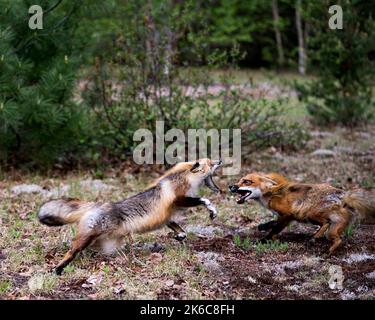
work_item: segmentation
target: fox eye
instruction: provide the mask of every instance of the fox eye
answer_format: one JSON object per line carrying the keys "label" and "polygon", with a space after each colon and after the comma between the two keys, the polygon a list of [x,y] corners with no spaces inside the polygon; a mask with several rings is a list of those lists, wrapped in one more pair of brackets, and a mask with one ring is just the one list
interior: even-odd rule
{"label": "fox eye", "polygon": [[199,162],[196,162],[192,167],[190,170],[192,172],[196,172],[199,170],[197,170],[200,166]]}
{"label": "fox eye", "polygon": [[253,182],[250,180],[244,180],[244,184],[247,185],[251,185]]}

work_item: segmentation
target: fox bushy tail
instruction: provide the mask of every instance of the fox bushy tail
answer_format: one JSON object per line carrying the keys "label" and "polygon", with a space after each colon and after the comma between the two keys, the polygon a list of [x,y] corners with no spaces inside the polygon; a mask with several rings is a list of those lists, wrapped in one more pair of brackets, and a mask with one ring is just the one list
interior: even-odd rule
{"label": "fox bushy tail", "polygon": [[361,219],[364,220],[370,218],[375,219],[375,190],[369,191],[358,189],[356,190],[348,191],[344,197],[343,201],[350,207],[355,209],[358,213]]}
{"label": "fox bushy tail", "polygon": [[70,224],[74,223],[79,222],[83,215],[91,208],[96,204],[94,203],[86,203],[76,199],[64,198],[62,199],[52,200],[44,204],[40,209],[38,214],[38,218],[41,223],[50,226],[61,226],[66,224]]}

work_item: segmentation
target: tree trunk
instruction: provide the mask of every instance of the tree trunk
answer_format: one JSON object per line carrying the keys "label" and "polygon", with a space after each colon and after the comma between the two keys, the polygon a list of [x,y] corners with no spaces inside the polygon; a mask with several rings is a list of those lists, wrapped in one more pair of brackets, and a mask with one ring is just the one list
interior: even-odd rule
{"label": "tree trunk", "polygon": [[302,25],[301,14],[301,0],[296,0],[296,6],[295,10],[296,18],[296,24],[298,39],[298,70],[300,74],[305,75],[306,73],[306,67],[307,59],[305,43],[304,34]]}
{"label": "tree trunk", "polygon": [[277,0],[272,0],[272,7],[273,19],[274,29],[277,47],[278,55],[278,64],[279,66],[283,66],[285,61],[283,48],[281,35],[280,30],[280,20],[279,15],[278,4]]}

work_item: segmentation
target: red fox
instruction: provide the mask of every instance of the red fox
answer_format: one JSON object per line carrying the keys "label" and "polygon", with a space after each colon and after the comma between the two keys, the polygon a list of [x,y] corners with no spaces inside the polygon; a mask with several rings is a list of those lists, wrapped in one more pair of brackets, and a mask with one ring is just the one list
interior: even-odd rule
{"label": "red fox", "polygon": [[292,221],[307,222],[320,226],[319,230],[312,237],[310,244],[314,243],[315,239],[323,237],[327,231],[327,237],[333,243],[329,249],[329,254],[332,254],[341,243],[342,234],[353,216],[358,216],[364,218],[371,216],[375,217],[375,195],[368,191],[358,189],[347,192],[327,184],[309,184],[290,182],[284,177],[276,173],[271,173],[267,174],[255,172],[247,175],[240,179],[238,183],[229,187],[229,190],[240,195],[236,203],[241,204],[248,200],[255,200],[265,207],[278,215],[278,219],[258,226],[258,229],[264,231],[270,230],[267,236],[261,240],[273,239],[279,233]]}
{"label": "red fox", "polygon": [[171,220],[176,208],[203,205],[209,210],[211,219],[215,218],[217,214],[216,209],[207,198],[195,197],[199,187],[204,183],[211,189],[216,192],[220,191],[213,181],[212,176],[218,167],[222,164],[221,160],[215,161],[208,159],[201,159],[194,162],[187,162],[179,163],[167,172],[145,191],[137,194],[119,202],[110,202],[104,203],[84,202],[74,199],[60,199],[47,202],[40,209],[38,216],[40,222],[49,226],[59,226],[78,222],[78,230],[70,249],[55,269],[56,274],[60,275],[65,267],[72,261],[77,254],[88,246],[94,244],[99,246],[103,252],[108,254],[113,252],[122,245],[125,235],[133,233],[141,233],[154,230],[166,224],[174,231],[176,239],[182,241],[186,236],[184,230],[176,223]]}

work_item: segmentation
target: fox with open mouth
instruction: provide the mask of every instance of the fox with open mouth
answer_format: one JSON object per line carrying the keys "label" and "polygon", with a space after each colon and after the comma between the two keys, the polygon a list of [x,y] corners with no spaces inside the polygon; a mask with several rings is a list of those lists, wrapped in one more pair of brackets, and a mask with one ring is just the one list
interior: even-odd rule
{"label": "fox with open mouth", "polygon": [[203,183],[212,190],[216,192],[221,191],[212,180],[213,173],[223,164],[221,160],[215,161],[208,159],[201,159],[196,161],[179,163],[169,170],[146,190],[119,202],[107,202],[103,203],[85,202],[75,199],[65,199],[51,200],[43,205],[38,214],[39,221],[43,224],[50,226],[59,226],[74,223],[78,224],[77,234],[74,238],[70,249],[55,270],[57,274],[61,274],[63,270],[74,258],[80,252],[90,245],[98,246],[105,253],[110,254],[122,245],[125,236],[134,233],[142,233],[154,230],[166,225],[175,232],[175,238],[181,242],[186,237],[186,233],[172,218],[177,209],[183,207],[192,207],[204,205],[210,213],[210,218],[214,219],[217,214],[216,209],[208,199],[195,196]]}
{"label": "fox with open mouth", "polygon": [[310,242],[311,244],[315,242],[315,239],[323,237],[327,232],[327,238],[333,243],[329,249],[329,254],[333,253],[342,242],[342,234],[350,222],[353,217],[365,218],[370,217],[375,217],[375,196],[372,192],[359,189],[348,191],[336,188],[328,184],[309,184],[293,182],[289,181],[281,175],[276,173],[265,174],[265,173],[254,172],[243,177],[235,184],[230,186],[229,189],[232,193],[240,194],[237,203],[242,205],[245,201],[254,200],[278,215],[277,219],[257,226],[259,230],[266,231],[270,230],[267,236],[261,240],[268,240],[272,239],[284,229],[291,221],[308,222],[320,226],[319,230],[314,234]]}

